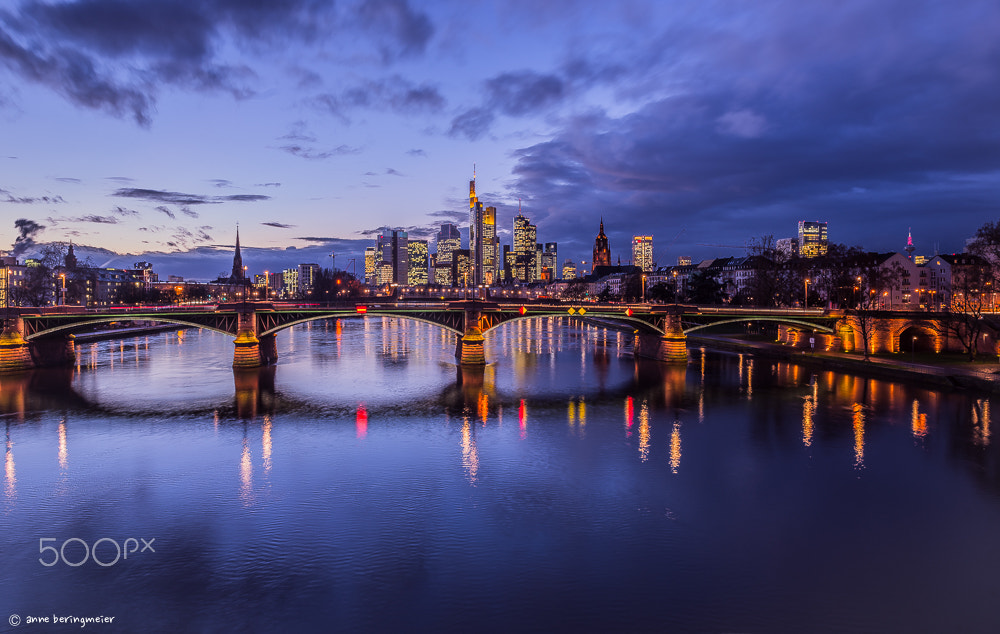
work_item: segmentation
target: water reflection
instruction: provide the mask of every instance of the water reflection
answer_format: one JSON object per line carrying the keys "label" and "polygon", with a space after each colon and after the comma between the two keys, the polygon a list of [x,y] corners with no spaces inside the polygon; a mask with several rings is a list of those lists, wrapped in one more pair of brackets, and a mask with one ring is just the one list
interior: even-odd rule
{"label": "water reflection", "polygon": [[859,469],[864,468],[865,430],[865,406],[859,402],[852,405],[852,419],[854,435],[854,445],[855,467]]}
{"label": "water reflection", "polygon": [[61,469],[65,470],[68,466],[68,449],[66,427],[66,422],[64,418],[58,425],[58,462]]}
{"label": "water reflection", "polygon": [[15,465],[13,453],[13,443],[10,431],[10,423],[7,423],[5,437],[5,459],[4,486],[5,498],[8,503],[13,503],[16,499],[16,482],[17,484]]}

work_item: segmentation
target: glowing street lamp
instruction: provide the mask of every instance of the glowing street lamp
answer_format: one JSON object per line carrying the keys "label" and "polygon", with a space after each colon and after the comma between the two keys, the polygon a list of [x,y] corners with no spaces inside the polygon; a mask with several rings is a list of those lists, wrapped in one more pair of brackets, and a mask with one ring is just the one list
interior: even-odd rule
{"label": "glowing street lamp", "polygon": [[804,309],[808,309],[808,286],[810,282],[810,279],[806,278],[804,281],[805,290],[804,303]]}

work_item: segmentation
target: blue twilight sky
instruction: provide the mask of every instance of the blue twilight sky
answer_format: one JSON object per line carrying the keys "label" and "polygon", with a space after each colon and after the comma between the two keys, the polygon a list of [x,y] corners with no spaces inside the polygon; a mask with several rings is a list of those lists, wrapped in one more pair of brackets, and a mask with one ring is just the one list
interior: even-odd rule
{"label": "blue twilight sky", "polygon": [[497,207],[501,241],[508,242],[519,199],[541,242],[558,241],[560,258],[588,262],[598,224],[603,215],[614,258],[628,261],[631,235],[653,234],[657,262],[743,254],[742,244],[758,236],[791,237],[799,220],[828,220],[830,240],[877,250],[902,250],[910,226],[920,253],[959,251],[976,228],[1000,215],[1000,4],[994,1],[846,0],[831,1],[517,0],[500,1],[316,0],[0,0],[0,248],[9,248],[19,235],[13,220],[24,217],[45,227],[30,237],[38,243],[73,240],[97,265],[128,266],[138,258],[153,261],[158,273],[208,279],[229,268],[237,224],[251,273],[309,262],[346,267],[381,227],[406,228],[413,237],[432,237],[441,221],[461,221],[467,237],[468,181],[476,164],[480,199]]}

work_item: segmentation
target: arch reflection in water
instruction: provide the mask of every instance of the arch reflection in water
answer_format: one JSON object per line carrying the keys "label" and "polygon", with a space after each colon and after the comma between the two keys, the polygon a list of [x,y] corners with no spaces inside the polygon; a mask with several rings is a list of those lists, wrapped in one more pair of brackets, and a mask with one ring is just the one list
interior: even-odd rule
{"label": "arch reflection in water", "polygon": [[16,483],[17,485],[16,471],[13,453],[13,442],[10,431],[10,423],[6,423],[5,446],[5,459],[4,484],[5,502],[12,503],[16,500],[17,494]]}

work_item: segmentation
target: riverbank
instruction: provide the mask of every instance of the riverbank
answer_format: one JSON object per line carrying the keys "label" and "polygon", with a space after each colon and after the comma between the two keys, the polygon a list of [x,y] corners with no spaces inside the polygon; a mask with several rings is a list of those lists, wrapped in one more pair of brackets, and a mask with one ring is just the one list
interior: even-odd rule
{"label": "riverbank", "polygon": [[938,388],[969,389],[1000,392],[1000,366],[996,362],[936,363],[922,359],[918,362],[905,360],[905,353],[891,357],[875,356],[866,361],[861,354],[804,350],[775,342],[751,341],[722,336],[690,336],[687,341],[689,348],[703,346],[715,349],[755,354],[767,357],[791,361],[805,366],[833,370],[842,370],[875,378],[910,381]]}

